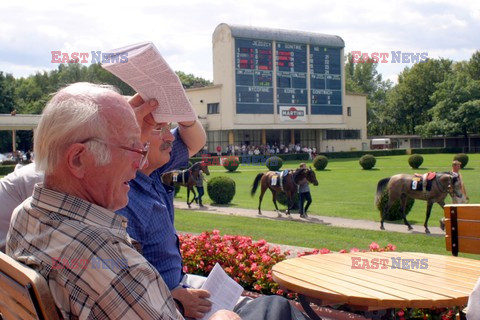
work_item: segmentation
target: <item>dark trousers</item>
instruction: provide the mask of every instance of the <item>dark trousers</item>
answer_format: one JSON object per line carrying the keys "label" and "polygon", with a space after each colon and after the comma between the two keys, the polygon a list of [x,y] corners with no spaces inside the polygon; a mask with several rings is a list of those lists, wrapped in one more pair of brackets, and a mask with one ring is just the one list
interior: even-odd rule
{"label": "dark trousers", "polygon": [[[312,198],[310,192],[302,192],[304,193],[299,193],[299,213],[302,214],[306,213],[309,207],[312,202]],[[306,204],[304,208],[304,206],[305,200],[308,202]]]}
{"label": "dark trousers", "polygon": [[259,297],[239,308],[235,307],[234,311],[244,320],[256,320],[260,319],[267,320],[305,320],[309,318],[303,314],[297,309],[285,298],[278,296],[270,295],[272,296],[263,296]]}
{"label": "dark trousers", "polygon": [[204,187],[196,187],[197,189],[198,194],[197,197],[199,205],[202,205],[202,197],[204,194]]}

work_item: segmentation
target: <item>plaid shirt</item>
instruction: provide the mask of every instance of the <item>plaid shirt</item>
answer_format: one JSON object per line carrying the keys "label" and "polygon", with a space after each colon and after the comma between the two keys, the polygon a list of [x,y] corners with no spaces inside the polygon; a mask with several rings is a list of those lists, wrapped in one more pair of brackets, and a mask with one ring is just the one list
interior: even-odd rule
{"label": "plaid shirt", "polygon": [[169,291],[158,272],[133,247],[130,239],[126,232],[126,219],[108,210],[73,196],[48,189],[39,184],[35,186],[33,195],[14,211],[7,239],[7,254],[34,269],[46,278],[55,302],[65,319],[183,319],[177,310]]}

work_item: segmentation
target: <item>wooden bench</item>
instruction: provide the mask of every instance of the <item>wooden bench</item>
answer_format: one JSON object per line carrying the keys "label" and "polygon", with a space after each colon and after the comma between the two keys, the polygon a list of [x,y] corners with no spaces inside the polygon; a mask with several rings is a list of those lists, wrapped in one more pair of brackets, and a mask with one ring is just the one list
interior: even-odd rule
{"label": "wooden bench", "polygon": [[450,204],[444,206],[446,241],[446,246],[447,250],[452,252],[452,255],[457,256],[459,252],[479,254],[480,252],[480,204]]}
{"label": "wooden bench", "polygon": [[41,275],[34,270],[16,261],[0,251],[0,319],[13,319],[24,320],[35,319],[56,320],[62,318],[60,317],[46,281]]}

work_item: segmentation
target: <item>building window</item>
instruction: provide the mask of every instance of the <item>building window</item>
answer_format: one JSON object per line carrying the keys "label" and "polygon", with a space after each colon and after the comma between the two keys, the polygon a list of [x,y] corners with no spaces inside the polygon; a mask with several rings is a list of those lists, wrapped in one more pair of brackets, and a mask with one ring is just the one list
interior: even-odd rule
{"label": "building window", "polygon": [[218,114],[219,112],[219,103],[211,103],[207,104],[207,114]]}
{"label": "building window", "polygon": [[351,107],[347,107],[347,116],[351,116]]}
{"label": "building window", "polygon": [[361,131],[359,130],[326,130],[326,139],[323,140],[348,140],[361,139]]}

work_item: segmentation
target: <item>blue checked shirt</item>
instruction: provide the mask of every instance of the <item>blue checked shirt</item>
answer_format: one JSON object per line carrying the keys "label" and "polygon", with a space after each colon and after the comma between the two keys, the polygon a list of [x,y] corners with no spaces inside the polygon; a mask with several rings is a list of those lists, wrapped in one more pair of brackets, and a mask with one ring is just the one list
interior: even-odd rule
{"label": "blue checked shirt", "polygon": [[174,192],[173,188],[162,184],[161,179],[162,173],[177,169],[182,166],[188,165],[188,150],[186,146],[181,140],[177,129],[173,129],[175,140],[172,147],[170,162],[156,170],[149,176],[139,172],[134,180],[130,182],[129,201],[128,206],[116,212],[128,218],[127,233],[141,244],[144,257],[158,270],[170,290],[178,286],[183,276],[182,265],[182,259],[179,248],[179,241],[174,224],[174,209],[173,204]]}
{"label": "blue checked shirt", "polygon": [[14,210],[7,238],[7,254],[37,271],[46,279],[57,307],[65,319],[184,319],[178,311],[168,289],[157,270],[139,253],[135,250],[125,229],[125,218],[111,211],[76,197],[46,188],[41,184],[37,184],[31,197]]}

